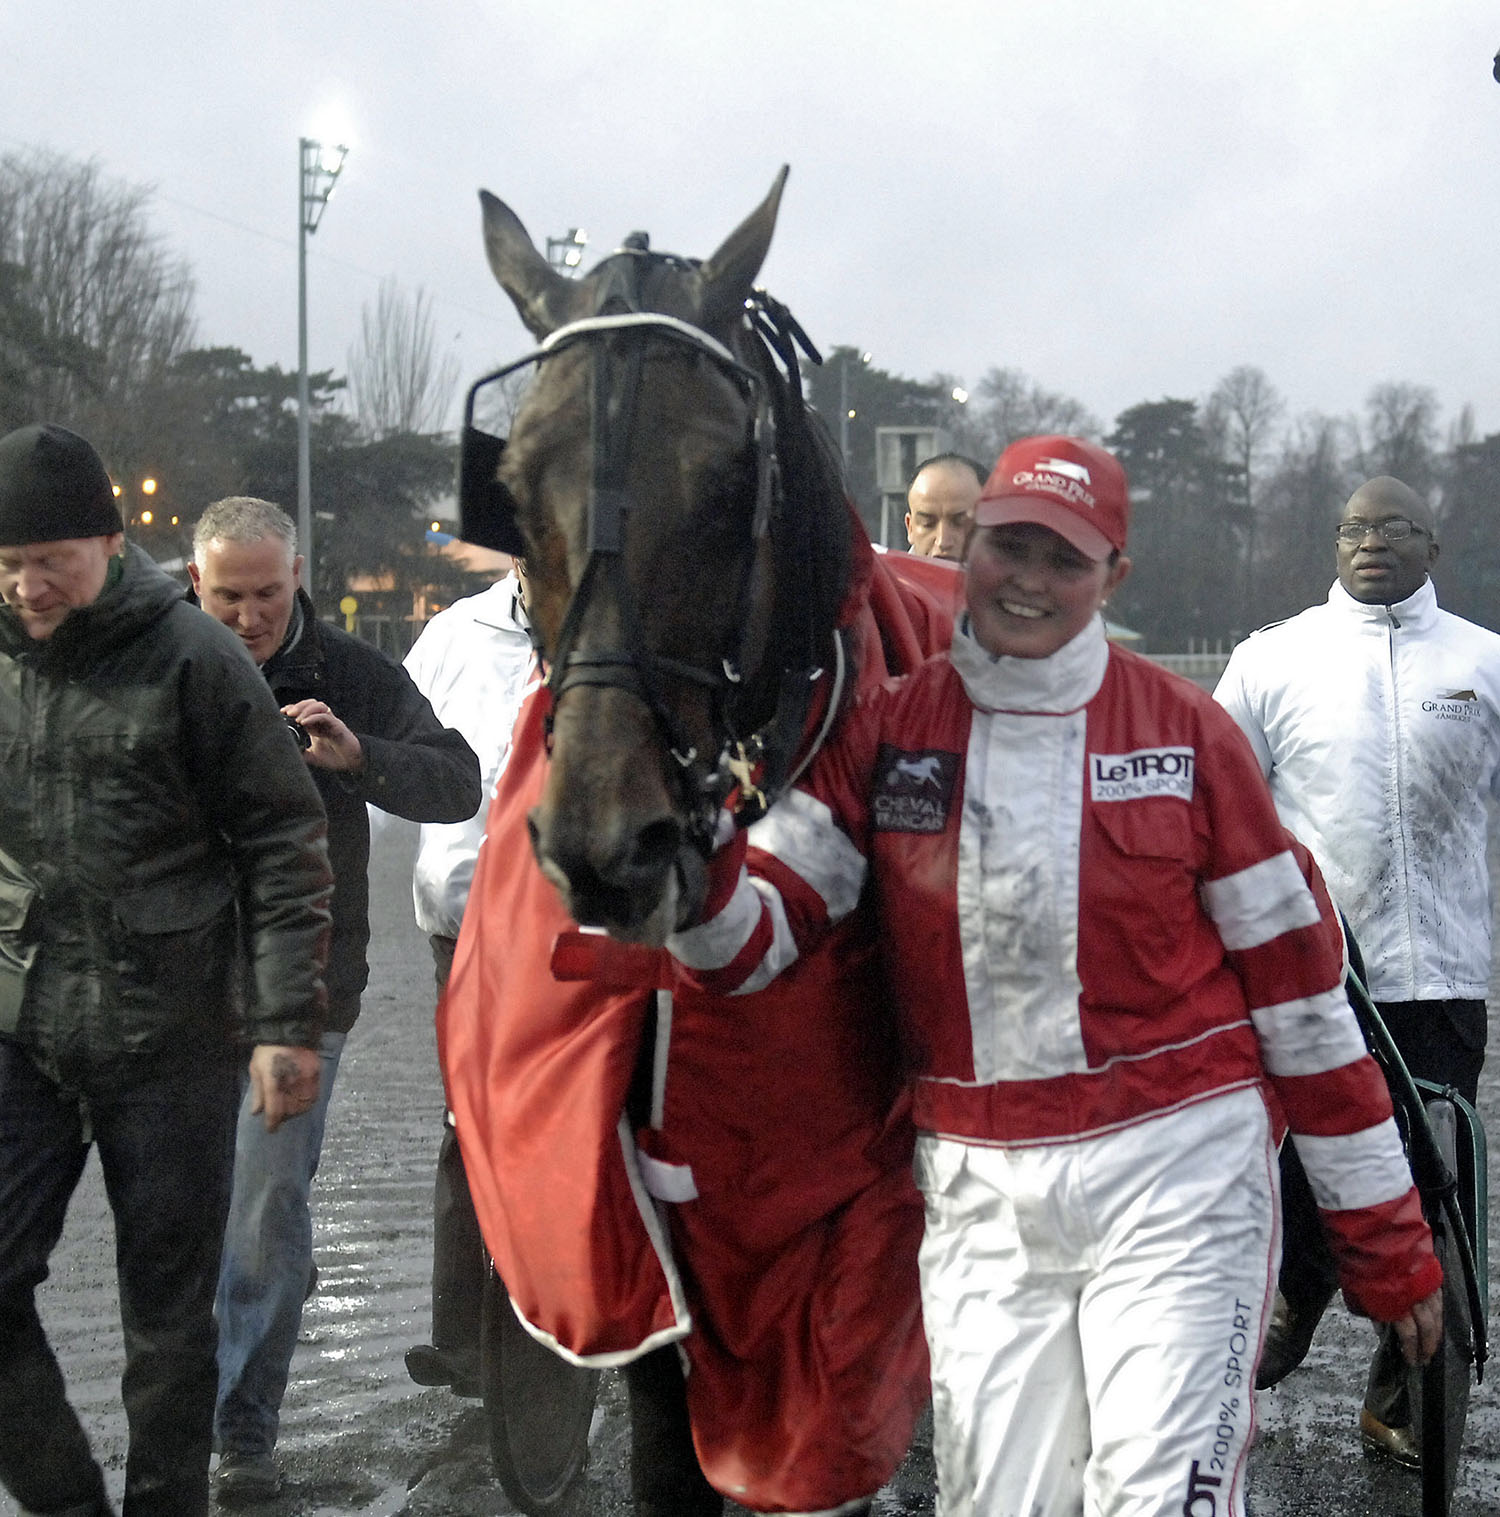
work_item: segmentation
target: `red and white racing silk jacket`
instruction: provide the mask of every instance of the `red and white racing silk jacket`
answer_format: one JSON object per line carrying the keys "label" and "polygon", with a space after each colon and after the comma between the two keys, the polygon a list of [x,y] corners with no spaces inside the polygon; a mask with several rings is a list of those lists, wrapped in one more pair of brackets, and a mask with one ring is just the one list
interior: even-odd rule
{"label": "red and white racing silk jacket", "polygon": [[1281,825],[1244,735],[1206,693],[1131,653],[1107,645],[1100,619],[1047,660],[992,658],[962,629],[950,649],[907,680],[888,683],[851,716],[796,793],[748,833],[748,870],[720,859],[711,916],[669,942],[687,980],[708,990],[753,990],[771,981],[872,890],[904,1035],[918,1127],[959,1141],[990,1145],[1050,1144],[1126,1128],[1156,1114],[1242,1087],[1270,1088],[1294,1132],[1356,1307],[1381,1320],[1397,1319],[1441,1282],[1382,1079],[1344,997],[1342,935],[1315,865]]}

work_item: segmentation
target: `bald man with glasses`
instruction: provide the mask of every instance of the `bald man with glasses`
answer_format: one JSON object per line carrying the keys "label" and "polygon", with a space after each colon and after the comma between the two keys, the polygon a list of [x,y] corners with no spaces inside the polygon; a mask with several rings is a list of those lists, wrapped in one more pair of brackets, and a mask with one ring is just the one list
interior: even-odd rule
{"label": "bald man with glasses", "polygon": [[[1440,609],[1429,574],[1439,555],[1435,524],[1424,499],[1396,478],[1378,477],[1358,487],[1334,530],[1337,579],[1324,603],[1256,633],[1236,648],[1215,694],[1247,735],[1266,774],[1283,822],[1313,852],[1363,954],[1369,990],[1413,1076],[1451,1086],[1473,1103],[1484,1056],[1492,946],[1485,795],[1500,797],[1500,636]],[[1285,1247],[1278,1300],[1261,1365],[1260,1385],[1273,1384],[1301,1363],[1335,1284],[1300,1164],[1288,1146],[1283,1151]],[[1419,1468],[1420,1453],[1399,1358],[1381,1341],[1360,1418],[1361,1439],[1369,1450]]]}

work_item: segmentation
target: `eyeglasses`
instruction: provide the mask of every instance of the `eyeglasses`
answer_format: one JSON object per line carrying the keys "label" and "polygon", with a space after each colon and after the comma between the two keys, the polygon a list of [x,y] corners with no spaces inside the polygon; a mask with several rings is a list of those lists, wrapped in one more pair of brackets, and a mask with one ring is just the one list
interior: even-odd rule
{"label": "eyeglasses", "polygon": [[1336,530],[1337,539],[1343,544],[1356,545],[1373,532],[1389,544],[1404,542],[1414,533],[1428,535],[1426,530],[1408,519],[1396,517],[1379,522],[1367,522],[1355,520],[1338,523]]}

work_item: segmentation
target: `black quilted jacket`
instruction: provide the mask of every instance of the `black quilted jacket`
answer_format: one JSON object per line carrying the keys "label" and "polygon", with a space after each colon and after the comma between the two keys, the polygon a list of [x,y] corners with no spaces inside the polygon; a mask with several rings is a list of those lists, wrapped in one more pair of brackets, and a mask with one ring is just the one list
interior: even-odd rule
{"label": "black quilted jacket", "polygon": [[138,548],[129,546],[122,573],[91,605],[74,611],[46,641],[31,641],[8,608],[0,607],[0,1036],[23,1045],[43,1070],[66,1086],[85,1087],[153,1054],[224,1046],[233,1033],[236,961],[244,963],[243,1013],[253,1042],[315,1045],[323,1024],[322,969],[328,946],[330,879],[323,806],[264,680],[232,633],[183,599],[181,589]]}

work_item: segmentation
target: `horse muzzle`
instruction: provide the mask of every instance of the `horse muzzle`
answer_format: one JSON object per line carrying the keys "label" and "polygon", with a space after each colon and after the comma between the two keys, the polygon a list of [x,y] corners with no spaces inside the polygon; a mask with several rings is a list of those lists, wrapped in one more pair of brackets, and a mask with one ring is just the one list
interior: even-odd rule
{"label": "horse muzzle", "polygon": [[706,894],[707,875],[705,859],[676,818],[665,815],[637,827],[593,828],[565,825],[542,804],[532,810],[527,821],[539,869],[558,891],[567,912],[582,926],[599,927],[618,940],[661,947],[671,932],[695,919]]}

